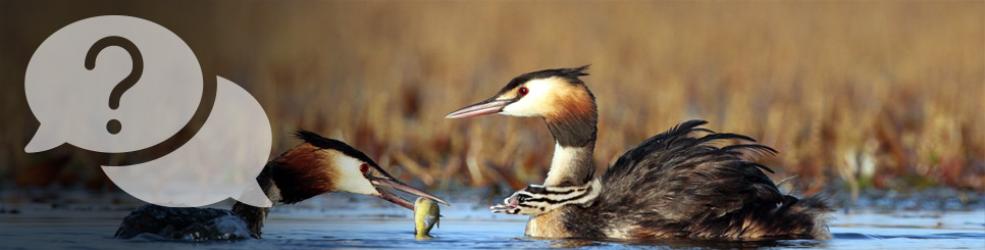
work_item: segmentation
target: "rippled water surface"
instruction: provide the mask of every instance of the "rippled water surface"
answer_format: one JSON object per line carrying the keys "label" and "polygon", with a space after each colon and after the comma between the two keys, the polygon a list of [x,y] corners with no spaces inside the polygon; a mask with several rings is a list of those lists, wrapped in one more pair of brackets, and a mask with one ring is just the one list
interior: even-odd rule
{"label": "rippled water surface", "polygon": [[161,240],[150,236],[126,240],[112,238],[122,217],[129,212],[125,209],[98,206],[75,208],[28,207],[16,214],[0,214],[0,248],[27,249],[69,248],[78,249],[186,248],[207,249],[272,249],[379,248],[424,248],[428,249],[487,248],[501,249],[566,247],[619,248],[644,246],[661,248],[696,247],[728,248],[753,246],[783,248],[884,249],[985,249],[985,211],[982,207],[946,212],[933,211],[855,212],[840,212],[833,215],[831,226],[834,239],[825,241],[801,240],[743,243],[689,242],[628,243],[581,241],[542,240],[523,237],[525,217],[496,215],[483,210],[485,206],[471,202],[454,203],[452,207],[443,207],[443,219],[440,227],[433,230],[434,240],[415,240],[410,211],[392,207],[374,200],[335,196],[275,210],[266,224],[263,240],[199,243]]}

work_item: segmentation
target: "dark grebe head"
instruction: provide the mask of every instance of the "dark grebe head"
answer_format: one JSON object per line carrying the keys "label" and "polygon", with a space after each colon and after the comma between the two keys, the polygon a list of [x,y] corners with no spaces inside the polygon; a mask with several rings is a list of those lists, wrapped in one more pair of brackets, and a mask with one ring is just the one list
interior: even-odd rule
{"label": "dark grebe head", "polygon": [[385,171],[374,161],[363,153],[340,141],[323,137],[308,131],[298,131],[297,136],[305,142],[286,152],[272,162],[276,167],[270,169],[274,186],[278,189],[275,195],[279,195],[282,202],[291,203],[306,199],[318,194],[329,192],[347,192],[375,196],[409,209],[414,209],[413,203],[387,191],[390,188],[418,196],[426,197],[447,205],[447,202],[435,196],[405,184],[395,178]]}

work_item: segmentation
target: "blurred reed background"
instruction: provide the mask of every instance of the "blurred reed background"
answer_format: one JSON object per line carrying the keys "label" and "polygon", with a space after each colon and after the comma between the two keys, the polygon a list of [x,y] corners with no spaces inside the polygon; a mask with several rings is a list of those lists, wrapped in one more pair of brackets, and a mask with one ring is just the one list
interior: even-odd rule
{"label": "blurred reed background", "polygon": [[547,68],[592,65],[586,82],[596,95],[600,110],[600,134],[595,158],[601,170],[629,147],[686,119],[706,119],[714,130],[748,134],[781,151],[777,157],[762,159],[776,170],[774,181],[797,175],[790,183],[795,190],[807,193],[829,190],[858,192],[867,188],[905,190],[942,186],[985,192],[985,4],[981,1],[815,1],[794,3],[766,1],[680,2],[599,1],[477,2],[441,1],[256,1],[100,2],[86,5],[72,1],[52,3],[39,2],[0,3],[0,31],[17,36],[0,38],[0,52],[9,53],[0,68],[5,80],[2,102],[7,117],[0,152],[2,180],[18,187],[47,186],[111,188],[92,157],[66,150],[38,155],[23,154],[23,147],[38,126],[23,98],[23,67],[38,42],[59,27],[88,15],[117,13],[137,15],[160,23],[190,41],[198,54],[220,74],[244,86],[261,102],[274,127],[275,155],[299,142],[290,136],[295,129],[307,129],[347,141],[368,154],[403,179],[417,179],[432,188],[485,187],[517,188],[544,180],[554,142],[538,119],[483,118],[467,120],[445,120],[445,113],[490,96],[517,74]]}

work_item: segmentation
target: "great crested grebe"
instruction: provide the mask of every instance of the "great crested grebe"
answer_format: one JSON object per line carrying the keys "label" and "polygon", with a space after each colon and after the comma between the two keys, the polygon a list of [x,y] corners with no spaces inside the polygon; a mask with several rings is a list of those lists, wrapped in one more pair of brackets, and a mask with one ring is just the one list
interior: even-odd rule
{"label": "great crested grebe", "polygon": [[[525,235],[546,238],[562,238],[644,240],[679,238],[721,240],[758,240],[804,238],[825,239],[830,237],[826,223],[829,207],[818,197],[798,198],[781,193],[763,171],[770,169],[751,160],[755,155],[776,153],[772,148],[759,144],[747,136],[729,133],[719,133],[700,127],[705,121],[688,121],[648,139],[626,152],[598,179],[600,188],[591,186],[594,175],[593,153],[597,134],[597,109],[593,94],[579,77],[588,75],[585,66],[576,68],[550,69],[523,74],[514,78],[493,97],[450,113],[446,118],[461,118],[492,114],[543,118],[557,143],[544,186],[532,186],[506,199],[505,204],[492,207],[494,212],[532,214]],[[746,144],[717,146],[726,141],[742,141]]]}
{"label": "great crested grebe", "polygon": [[[267,196],[275,205],[296,203],[324,193],[333,192],[345,192],[375,196],[406,208],[413,210],[414,204],[384,189],[389,188],[431,199],[448,206],[446,201],[425,192],[404,184],[385,171],[375,162],[363,153],[340,141],[323,137],[309,131],[299,131],[296,135],[304,142],[287,151],[268,163],[256,179]],[[254,238],[261,238],[261,230],[269,208],[260,208],[238,202],[233,205],[231,211],[211,208],[172,208],[149,205],[136,210],[126,217],[116,233],[116,237],[129,238],[145,233],[173,239],[211,240],[245,238],[245,233]],[[245,227],[248,232],[238,233],[235,229]]]}
{"label": "great crested grebe", "polygon": [[599,179],[595,179],[583,185],[578,186],[556,187],[551,187],[540,185],[530,185],[526,188],[516,192],[505,199],[503,203],[490,207],[490,210],[495,213],[517,214],[528,215],[539,215],[567,205],[589,205],[601,192],[601,183]]}

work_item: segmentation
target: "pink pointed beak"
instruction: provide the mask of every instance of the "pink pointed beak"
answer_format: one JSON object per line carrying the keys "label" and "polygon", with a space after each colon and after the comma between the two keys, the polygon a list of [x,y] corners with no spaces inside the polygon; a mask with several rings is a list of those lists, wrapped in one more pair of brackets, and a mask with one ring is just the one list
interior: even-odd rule
{"label": "pink pointed beak", "polygon": [[385,176],[387,177],[371,177],[370,180],[371,184],[375,186],[379,193],[378,197],[411,210],[415,209],[413,203],[383,189],[383,187],[391,188],[395,190],[408,193],[414,195],[431,199],[445,205],[450,205],[448,202],[431,194],[405,184],[395,179]]}
{"label": "pink pointed beak", "polygon": [[495,114],[500,112],[509,104],[515,101],[515,99],[498,100],[496,99],[489,99],[484,101],[464,107],[449,114],[444,118],[453,119],[473,117],[485,115],[490,114]]}

